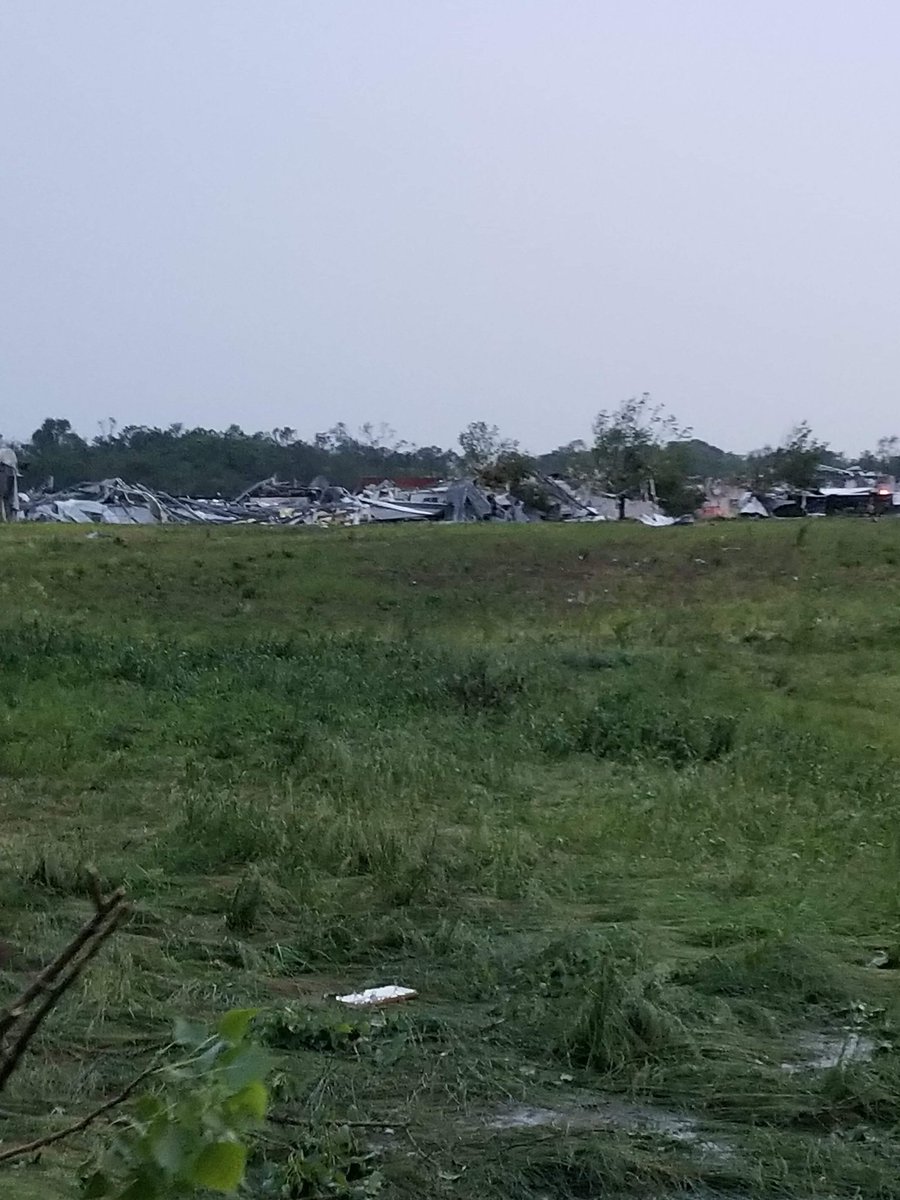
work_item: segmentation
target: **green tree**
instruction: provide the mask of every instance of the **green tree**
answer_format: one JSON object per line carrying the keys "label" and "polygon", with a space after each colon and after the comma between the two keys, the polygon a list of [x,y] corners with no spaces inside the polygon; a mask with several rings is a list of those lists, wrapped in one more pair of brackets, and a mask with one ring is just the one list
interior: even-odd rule
{"label": "green tree", "polygon": [[769,487],[783,485],[799,490],[806,490],[816,486],[819,465],[833,455],[829,452],[827,444],[819,441],[815,436],[808,421],[803,420],[793,428],[784,444],[774,449],[766,448],[749,457],[749,473],[753,484],[758,487]]}
{"label": "green tree", "polygon": [[459,435],[458,440],[462,453],[462,462],[467,469],[478,472],[497,460],[499,456],[516,450],[518,445],[516,441],[502,438],[497,425],[489,425],[483,421],[476,421],[469,424]]}
{"label": "green tree", "polygon": [[506,488],[513,491],[525,481],[534,471],[535,465],[532,459],[515,450],[505,450],[498,454],[495,460],[485,465],[480,471],[478,476],[479,482],[492,489]]}
{"label": "green tree", "polygon": [[72,429],[71,424],[67,419],[47,417],[33,434],[31,441],[33,446],[39,450],[64,447],[82,447],[86,444]]}
{"label": "green tree", "polygon": [[678,422],[660,405],[654,404],[648,392],[625,401],[616,411],[600,411],[594,422],[594,439],[593,456],[601,483],[612,492],[621,495],[649,491],[657,470],[664,466],[671,476],[681,460],[671,452],[667,459],[663,452],[670,443],[680,443],[686,439],[690,431],[679,426]]}
{"label": "green tree", "polygon": [[878,472],[896,477],[900,474],[900,439],[895,435],[882,437],[878,441],[875,451],[866,451],[860,456],[859,463],[864,470]]}
{"label": "green tree", "polygon": [[574,480],[586,481],[594,477],[595,471],[595,462],[593,453],[584,440],[576,439],[538,457],[536,461],[542,471],[548,474],[559,474]]}
{"label": "green tree", "polygon": [[77,436],[66,419],[48,418],[22,451],[22,461],[28,463],[25,486],[33,491],[52,479],[59,489],[87,480],[117,477],[175,494],[235,496],[257,480],[271,476],[308,482],[320,474],[337,484],[353,487],[362,476],[403,474],[441,476],[450,473],[458,456],[434,445],[420,449],[401,441],[385,426],[366,424],[355,438],[343,422],[316,436],[312,443],[301,440],[290,426],[268,432],[247,433],[234,424],[223,432],[201,428],[129,426],[120,429],[111,418],[91,443]]}
{"label": "green tree", "polygon": [[658,502],[669,515],[677,517],[695,512],[704,501],[705,491],[693,471],[694,463],[690,443],[672,441],[659,449],[654,461],[652,477]]}
{"label": "green tree", "polygon": [[789,485],[799,489],[806,489],[815,486],[818,467],[828,449],[827,445],[817,440],[808,422],[804,420],[793,429],[786,443],[776,451],[776,462],[784,479]]}
{"label": "green tree", "polygon": [[741,455],[725,451],[716,446],[697,438],[691,438],[685,441],[672,443],[678,446],[686,473],[701,479],[734,480],[742,479],[746,470],[746,459]]}

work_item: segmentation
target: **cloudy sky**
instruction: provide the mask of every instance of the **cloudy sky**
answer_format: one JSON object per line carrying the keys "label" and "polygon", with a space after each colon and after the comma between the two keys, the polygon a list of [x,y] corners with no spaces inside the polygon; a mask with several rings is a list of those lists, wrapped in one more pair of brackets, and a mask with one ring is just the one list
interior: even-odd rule
{"label": "cloudy sky", "polygon": [[646,390],[706,439],[737,450],[777,441],[803,416],[827,441],[853,452],[900,428],[900,3],[879,0],[3,0],[0,10],[0,432],[24,436],[46,415],[65,416],[90,436],[109,415],[124,423],[295,428],[306,437],[337,422],[385,421],[417,443],[449,443],[470,419],[488,419],[535,451],[589,434],[593,413]]}

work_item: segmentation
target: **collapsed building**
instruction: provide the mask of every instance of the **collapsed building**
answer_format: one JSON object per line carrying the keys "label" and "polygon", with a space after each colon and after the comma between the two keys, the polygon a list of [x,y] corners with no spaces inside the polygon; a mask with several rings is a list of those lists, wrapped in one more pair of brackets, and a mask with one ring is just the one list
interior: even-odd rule
{"label": "collapsed building", "polygon": [[790,517],[846,515],[879,516],[900,515],[900,494],[894,477],[854,468],[820,467],[816,471],[818,486],[802,489],[783,483],[767,488],[750,488],[746,485],[708,479],[704,485],[705,499],[697,515],[702,518],[765,517],[786,518]]}
{"label": "collapsed building", "polygon": [[742,498],[737,515],[745,517],[767,517],[784,518],[832,516],[838,515],[879,517],[900,515],[900,493],[884,489],[864,487],[830,488],[826,487],[812,490],[777,489],[764,493],[748,492]]}
{"label": "collapsed building", "polygon": [[[15,493],[4,507],[4,519],[62,523],[132,525],[236,524],[333,526],[391,522],[429,521],[455,523],[494,521],[525,523],[542,521],[593,522],[631,520],[658,527],[677,523],[650,497],[609,494],[562,478],[535,472],[519,488],[493,490],[470,478],[445,481],[418,478],[399,481],[365,479],[354,492],[319,477],[308,483],[270,478],[256,482],[234,498],[176,496],[116,478],[82,484],[60,490]],[[761,491],[719,481],[706,481],[705,499],[696,514],[699,519],[795,517],[849,514],[875,516],[900,514],[900,491],[885,477],[862,480],[856,475],[814,489],[798,490],[783,486]],[[693,517],[684,517],[678,523],[692,522]]]}
{"label": "collapsed building", "polygon": [[0,522],[6,522],[16,520],[18,516],[20,507],[18,483],[19,479],[19,468],[17,454],[11,447],[0,446]]}
{"label": "collapsed building", "polygon": [[219,497],[175,497],[167,493],[117,479],[83,483],[67,489],[21,494],[19,517],[26,521],[89,524],[144,525],[171,524],[358,525],[375,522],[436,521],[459,523],[485,521],[534,522],[543,520],[597,522],[623,518],[655,523],[668,522],[654,501],[595,493],[553,476],[533,475],[526,492],[486,488],[471,478],[446,481],[417,480],[404,487],[391,480],[367,481],[354,493],[321,477],[306,483],[270,478],[256,482],[232,500]]}

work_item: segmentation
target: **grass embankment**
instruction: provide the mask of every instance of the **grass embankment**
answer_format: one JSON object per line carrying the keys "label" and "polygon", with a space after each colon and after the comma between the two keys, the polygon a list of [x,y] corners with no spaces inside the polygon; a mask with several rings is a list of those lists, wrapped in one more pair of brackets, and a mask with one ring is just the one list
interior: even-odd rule
{"label": "grass embankment", "polygon": [[[4,1139],[41,1134],[127,1080],[176,1014],[200,1017],[250,1003],[270,1010],[269,1037],[283,1055],[277,1111],[312,1124],[320,1146],[334,1120],[390,1122],[393,1134],[358,1131],[378,1156],[385,1196],[546,1197],[673,1194],[683,1188],[756,1196],[900,1196],[900,1064],[893,1048],[898,974],[867,965],[879,949],[897,963],[900,523],[845,522],[659,530],[605,526],[212,531],[0,528],[0,776],[4,996],[66,938],[85,911],[85,864],[96,863],[106,884],[125,882],[137,906],[132,922],[62,1007],[4,1101]],[[414,985],[423,997],[370,1028],[323,1001],[324,994],[386,981]],[[18,1196],[54,1196],[79,1158],[77,1147],[5,1176]],[[874,1057],[822,1067],[851,1030]]]}

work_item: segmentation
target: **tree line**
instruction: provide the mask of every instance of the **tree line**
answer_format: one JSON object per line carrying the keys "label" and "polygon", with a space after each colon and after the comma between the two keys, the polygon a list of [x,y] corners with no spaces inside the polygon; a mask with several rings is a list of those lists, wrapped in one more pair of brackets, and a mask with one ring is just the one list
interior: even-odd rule
{"label": "tree line", "polygon": [[[250,434],[234,424],[222,431],[176,424],[166,428],[130,425],[121,428],[111,419],[93,439],[83,438],[65,418],[46,418],[27,441],[16,446],[23,465],[23,488],[65,488],[86,480],[117,477],[176,495],[235,496],[255,481],[271,477],[308,482],[318,477],[352,489],[364,478],[478,476],[492,487],[511,486],[522,489],[533,470],[586,481],[619,495],[651,492],[672,511],[689,511],[698,504],[701,482],[709,478],[730,480],[760,489],[782,482],[797,488],[812,487],[818,465],[849,466],[849,460],[818,439],[807,422],[800,422],[780,447],[766,447],[747,456],[731,453],[698,439],[645,393],[597,415],[590,440],[575,440],[541,455],[527,455],[495,426],[482,421],[470,423],[459,435],[456,447],[416,446],[401,439],[386,425],[365,424],[354,433],[342,422],[306,441],[289,427]],[[900,476],[900,438],[884,437],[874,450],[856,460],[863,469]]]}

